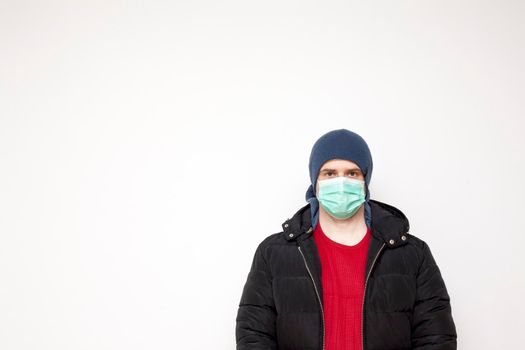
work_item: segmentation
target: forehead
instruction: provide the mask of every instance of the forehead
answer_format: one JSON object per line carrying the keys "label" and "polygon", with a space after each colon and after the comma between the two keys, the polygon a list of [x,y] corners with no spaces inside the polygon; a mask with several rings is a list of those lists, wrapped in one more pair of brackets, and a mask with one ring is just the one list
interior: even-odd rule
{"label": "forehead", "polygon": [[348,160],[338,159],[333,159],[324,163],[320,170],[321,171],[326,170],[324,169],[345,170],[350,170],[354,169],[361,170],[357,164],[353,162]]}

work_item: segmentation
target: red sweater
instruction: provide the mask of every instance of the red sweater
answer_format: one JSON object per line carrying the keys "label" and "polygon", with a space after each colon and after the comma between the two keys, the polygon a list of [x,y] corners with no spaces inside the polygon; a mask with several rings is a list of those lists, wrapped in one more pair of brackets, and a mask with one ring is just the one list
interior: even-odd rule
{"label": "red sweater", "polygon": [[371,236],[369,227],[363,239],[354,246],[344,245],[331,240],[322,230],[318,222],[314,231],[314,237],[319,253],[322,271],[323,306],[325,329],[325,350],[362,350],[361,328],[362,306],[364,292],[365,268],[367,254]]}

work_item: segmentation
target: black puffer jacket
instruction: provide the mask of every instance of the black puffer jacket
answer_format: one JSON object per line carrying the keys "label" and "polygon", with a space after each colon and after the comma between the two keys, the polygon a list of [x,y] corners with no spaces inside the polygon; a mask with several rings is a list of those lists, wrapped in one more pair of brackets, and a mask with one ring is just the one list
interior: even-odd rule
{"label": "black puffer jacket", "polygon": [[[428,246],[424,241],[409,233],[409,222],[403,213],[393,206],[374,200],[370,200],[372,215],[372,235],[365,269],[365,289],[363,305],[363,348],[367,350],[392,349],[445,350],[456,349],[456,329],[452,316],[449,296],[440,272]],[[283,223],[283,231],[269,236],[260,243],[256,250],[249,274],[241,296],[236,322],[237,350],[275,349],[286,350],[324,350],[324,327],[320,260],[312,233],[309,203]]]}

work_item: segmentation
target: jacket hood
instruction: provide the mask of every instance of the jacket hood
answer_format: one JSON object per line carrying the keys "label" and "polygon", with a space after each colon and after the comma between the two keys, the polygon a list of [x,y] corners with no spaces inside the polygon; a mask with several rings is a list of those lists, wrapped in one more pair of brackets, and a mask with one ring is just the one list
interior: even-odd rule
{"label": "jacket hood", "polygon": [[[385,242],[387,247],[391,248],[406,244],[409,230],[409,221],[403,212],[394,206],[372,199],[368,200],[371,210],[371,225],[372,235],[380,240]],[[313,230],[311,222],[311,204],[309,203],[295,212],[292,217],[285,220],[282,224],[285,240],[290,241],[296,239],[305,239]]]}

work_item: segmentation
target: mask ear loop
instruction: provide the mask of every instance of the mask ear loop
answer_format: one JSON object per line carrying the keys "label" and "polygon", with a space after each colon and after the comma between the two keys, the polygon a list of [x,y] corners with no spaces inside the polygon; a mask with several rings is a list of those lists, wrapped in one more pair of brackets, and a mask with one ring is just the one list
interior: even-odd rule
{"label": "mask ear loop", "polygon": [[365,190],[366,188],[365,195],[365,203],[367,203],[370,198],[370,194],[369,187],[366,181],[366,175],[364,176],[365,180]]}
{"label": "mask ear loop", "polygon": [[[365,221],[367,226],[371,229],[372,227],[372,217],[371,208],[369,204],[370,194],[369,186],[366,184],[366,180],[365,182],[366,193],[365,196],[365,201],[363,204],[365,207]],[[366,175],[365,178],[366,179]]]}

